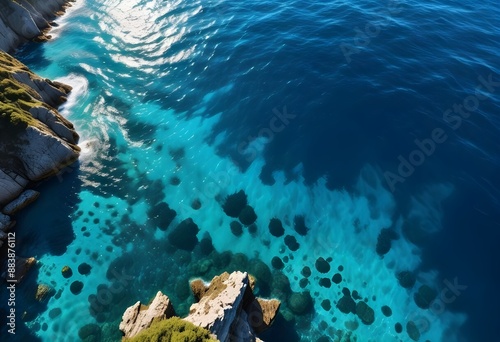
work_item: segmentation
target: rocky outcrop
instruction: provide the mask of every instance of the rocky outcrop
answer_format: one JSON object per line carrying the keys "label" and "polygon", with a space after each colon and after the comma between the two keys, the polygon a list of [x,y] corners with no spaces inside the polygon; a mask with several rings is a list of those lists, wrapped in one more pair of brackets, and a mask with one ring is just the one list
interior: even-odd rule
{"label": "rocky outcrop", "polygon": [[[191,283],[191,287],[198,302],[191,306],[189,315],[182,320],[192,323],[196,326],[209,330],[219,341],[244,342],[261,341],[255,335],[270,327],[279,311],[280,301],[273,299],[268,300],[255,297],[252,290],[253,284],[247,273],[241,272],[234,272],[230,274],[224,273],[219,276],[214,277],[210,283],[206,285],[201,279],[196,279]],[[164,303],[169,302],[167,297],[160,292],[144,314],[140,310],[141,304],[138,302],[126,310],[119,328],[127,338],[134,336],[147,327],[156,319],[166,319],[171,318],[163,310],[164,306],[159,310],[155,309],[149,314],[150,308],[158,305],[155,301]]]}
{"label": "rocky outcrop", "polygon": [[124,334],[125,337],[133,337],[143,330],[150,327],[154,320],[160,320],[169,318],[174,316],[175,312],[169,298],[159,291],[149,306],[149,307],[144,308],[139,301],[125,311],[120,325],[120,329]]}
{"label": "rocky outcrop", "polygon": [[[249,286],[249,279],[247,273],[235,272],[231,274],[225,273],[213,279],[205,293],[198,303],[193,304],[190,309],[190,314],[184,319],[196,325],[207,329],[214,333],[220,341],[228,341],[230,333],[235,334],[231,330],[231,326],[236,320],[237,316],[241,314],[242,303],[246,290]],[[240,333],[251,334],[251,329],[247,329],[242,323],[240,329]]]}
{"label": "rocky outcrop", "polygon": [[0,209],[0,232],[5,232],[13,226],[14,222],[8,215],[12,215],[33,201],[38,197],[38,192],[30,190],[25,192],[25,188],[57,173],[78,159],[80,149],[77,145],[79,137],[71,123],[58,113],[56,108],[65,101],[71,87],[36,76],[24,65],[6,53],[0,51]]}
{"label": "rocky outcrop", "polygon": [[0,50],[9,52],[16,48],[20,44],[28,40],[35,39],[41,41],[51,38],[46,32],[51,26],[50,22],[56,15],[60,15],[73,0],[47,0],[43,1],[35,0],[7,0],[0,2]]}

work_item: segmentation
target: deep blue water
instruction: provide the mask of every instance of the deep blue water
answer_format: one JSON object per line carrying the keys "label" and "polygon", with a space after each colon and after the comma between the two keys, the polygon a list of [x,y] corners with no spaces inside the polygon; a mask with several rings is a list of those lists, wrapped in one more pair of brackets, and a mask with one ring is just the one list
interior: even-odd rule
{"label": "deep blue water", "polygon": [[[89,308],[88,296],[113,279],[103,277],[118,263],[132,264],[125,270],[136,277],[115,310],[107,310],[96,318],[105,334],[113,334],[120,312],[139,299],[145,301],[161,287],[185,313],[190,301],[178,292],[183,273],[203,277],[191,268],[201,256],[164,246],[165,236],[156,226],[151,209],[164,201],[179,214],[170,228],[189,216],[200,226],[199,240],[208,231],[218,252],[242,253],[271,266],[272,256],[289,253],[282,239],[269,236],[268,219],[280,217],[288,233],[297,237],[301,246],[284,270],[295,291],[311,291],[315,311],[290,323],[281,317],[267,334],[267,340],[279,341],[285,329],[290,335],[286,340],[314,341],[323,335],[335,340],[331,329],[346,330],[346,323],[357,319],[334,308],[343,286],[360,291],[375,309],[376,323],[353,330],[359,341],[408,341],[407,333],[395,334],[393,324],[426,317],[433,329],[419,326],[424,341],[498,341],[497,271],[500,260],[500,83],[500,11],[494,0],[477,3],[458,1],[325,1],[306,4],[298,1],[156,1],[78,0],[77,6],[59,21],[54,40],[44,45],[28,45],[16,55],[43,77],[60,78],[76,87],[70,105],[63,111],[81,132],[83,152],[80,164],[44,186],[41,199],[18,218],[22,253],[37,256],[45,265],[25,283],[27,288],[37,282],[51,282],[55,289],[67,289],[59,299],[51,298],[46,308],[29,303],[39,315],[25,326],[44,341],[74,335],[80,328],[67,325],[76,312],[66,310],[44,331],[41,327],[51,309],[74,302],[82,313]],[[256,232],[235,237],[228,228],[231,220],[221,211],[222,198],[243,188],[258,216]],[[343,263],[345,282],[336,290],[318,286],[319,273],[304,290],[299,287],[300,270],[320,256],[333,256],[332,269]],[[415,308],[412,295],[424,283],[440,292],[455,281],[465,288],[445,305],[445,313]],[[85,279],[85,293],[73,296],[58,269],[66,264],[79,265],[78,246],[94,269]],[[382,228],[393,228],[399,237],[382,259],[376,252],[377,236]],[[392,275],[406,269],[417,272],[417,284],[413,290],[403,290]],[[310,231],[304,239],[293,231],[293,216],[304,215]],[[239,265],[234,259],[228,266],[210,256],[213,273]],[[387,319],[379,311],[386,303],[395,314]],[[330,297],[333,309],[324,311],[319,303]],[[195,198],[203,202],[200,210],[189,208]],[[172,186],[171,177],[180,177],[181,185]],[[177,280],[164,279],[167,272]],[[134,266],[130,254],[139,259]]]}

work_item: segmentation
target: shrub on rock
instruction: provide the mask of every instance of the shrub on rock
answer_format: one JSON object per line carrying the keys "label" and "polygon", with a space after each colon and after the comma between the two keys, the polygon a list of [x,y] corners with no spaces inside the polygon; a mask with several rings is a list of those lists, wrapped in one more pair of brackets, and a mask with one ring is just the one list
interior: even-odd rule
{"label": "shrub on rock", "polygon": [[195,325],[178,317],[173,317],[165,320],[155,321],[149,328],[142,331],[137,335],[131,338],[124,340],[130,342],[149,342],[153,341],[158,342],[179,342],[183,341],[196,342],[216,342],[211,336],[208,330]]}

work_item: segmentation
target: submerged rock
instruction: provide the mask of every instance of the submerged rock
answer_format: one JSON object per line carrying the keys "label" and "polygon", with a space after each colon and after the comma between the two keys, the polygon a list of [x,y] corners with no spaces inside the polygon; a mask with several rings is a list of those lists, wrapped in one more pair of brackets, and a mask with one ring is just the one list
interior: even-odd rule
{"label": "submerged rock", "polygon": [[247,205],[248,206],[245,206],[241,212],[240,211],[239,218],[240,222],[246,226],[250,226],[251,225],[256,221],[257,217],[257,216],[254,210],[251,206]]}
{"label": "submerged rock", "polygon": [[243,228],[241,224],[237,221],[232,221],[230,224],[230,228],[232,233],[236,236],[238,237],[242,235],[243,233]]}
{"label": "submerged rock", "polygon": [[392,316],[392,310],[389,306],[385,305],[381,307],[381,310],[384,315],[384,316],[388,317]]}
{"label": "submerged rock", "polygon": [[340,284],[342,281],[342,275],[339,273],[335,273],[332,278],[332,281],[336,284]]}
{"label": "submerged rock", "polygon": [[81,340],[86,341],[99,341],[101,338],[102,331],[98,324],[87,324],[80,328],[78,334]]}
{"label": "submerged rock", "polygon": [[411,288],[415,285],[416,279],[415,274],[409,271],[403,271],[397,274],[398,283],[404,288],[410,289]]}
{"label": "submerged rock", "polygon": [[345,314],[352,313],[356,313],[356,304],[354,300],[351,296],[350,291],[349,291],[345,288],[344,287],[343,293],[343,297],[340,298],[336,306],[341,312]]}
{"label": "submerged rock", "polygon": [[62,274],[64,278],[70,278],[73,274],[72,269],[68,266],[64,266],[61,271]]}
{"label": "submerged rock", "polygon": [[89,264],[85,263],[83,263],[78,266],[78,272],[82,275],[86,275],[90,274],[92,268]]}
{"label": "submerged rock", "polygon": [[300,245],[297,241],[295,237],[291,235],[287,235],[284,239],[285,244],[290,250],[291,251],[296,251],[299,249]]}
{"label": "submerged rock", "polygon": [[44,284],[40,284],[37,286],[37,290],[35,294],[35,299],[40,302],[44,302],[48,300],[51,296],[53,296],[55,292],[53,288],[48,285]]}
{"label": "submerged rock", "polygon": [[241,190],[238,192],[230,195],[226,197],[225,201],[222,207],[226,215],[234,218],[238,218],[242,210],[246,207],[247,203],[247,196],[243,190]]}
{"label": "submerged rock", "polygon": [[398,234],[392,229],[388,228],[383,228],[385,229],[382,229],[377,238],[376,251],[380,256],[382,256],[388,253],[391,247],[392,241],[393,240],[395,240],[399,238]]}
{"label": "submerged rock", "polygon": [[316,269],[321,273],[328,273],[330,270],[330,266],[328,262],[322,257],[320,257],[316,260],[315,265]]}
{"label": "submerged rock", "polygon": [[437,293],[438,292],[426,285],[422,285],[418,290],[418,292],[414,294],[414,300],[417,306],[423,309],[428,309],[437,296]]}
{"label": "submerged rock", "polygon": [[414,322],[413,321],[409,321],[406,326],[406,330],[409,337],[414,341],[418,341],[420,338],[420,332],[418,328]]}
{"label": "submerged rock", "polygon": [[274,258],[273,256],[271,263],[273,267],[274,268],[280,270],[284,268],[284,264],[280,257],[275,256]]}
{"label": "submerged rock", "polygon": [[152,221],[155,226],[164,231],[168,228],[171,223],[175,218],[177,214],[175,210],[171,209],[168,204],[164,202],[159,202],[161,203],[157,204],[148,211],[148,218]]}
{"label": "submerged rock", "polygon": [[180,223],[168,236],[168,239],[171,244],[176,247],[188,251],[192,251],[198,242],[197,235],[199,231],[198,227],[190,217]]}
{"label": "submerged rock", "polygon": [[364,324],[369,325],[373,323],[375,319],[375,315],[374,310],[363,301],[359,301],[356,305],[356,314]]}
{"label": "submerged rock", "polygon": [[298,315],[303,315],[309,313],[313,308],[313,302],[310,293],[308,291],[300,293],[294,293],[289,297],[288,302],[289,307],[292,312]]}
{"label": "submerged rock", "polygon": [[270,220],[269,227],[270,234],[276,237],[280,237],[283,236],[285,231],[283,227],[282,223],[279,219],[275,218],[273,218]]}
{"label": "submerged rock", "polygon": [[18,283],[21,282],[31,268],[37,264],[37,260],[33,257],[27,258],[17,257],[15,258],[16,262],[15,275]]}
{"label": "submerged rock", "polygon": [[301,215],[299,215],[294,217],[294,228],[296,232],[300,235],[305,236],[309,230],[309,229],[305,224],[305,217]]}
{"label": "submerged rock", "polygon": [[79,294],[83,288],[84,284],[80,281],[74,281],[70,286],[70,291],[75,295]]}

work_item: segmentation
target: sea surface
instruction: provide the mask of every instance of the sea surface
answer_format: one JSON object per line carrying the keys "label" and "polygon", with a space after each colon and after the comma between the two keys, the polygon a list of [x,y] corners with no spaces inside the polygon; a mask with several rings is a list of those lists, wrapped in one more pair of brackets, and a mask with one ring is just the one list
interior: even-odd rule
{"label": "sea surface", "polygon": [[[39,75],[71,84],[74,90],[60,111],[77,126],[82,150],[80,161],[39,187],[41,198],[17,217],[17,255],[37,257],[40,264],[17,289],[17,335],[9,335],[2,324],[1,340],[38,341],[120,341],[119,322],[125,309],[139,300],[146,304],[160,289],[172,299],[178,315],[186,315],[193,300],[188,281],[199,276],[208,282],[214,275],[238,269],[255,275],[258,295],[282,300],[280,314],[272,328],[261,336],[266,341],[330,341],[387,342],[406,341],[459,342],[498,341],[500,240],[500,8],[497,1],[422,0],[418,1],[341,1],[127,0],[78,0],[52,31],[53,39],[45,44],[27,44],[15,55]],[[227,197],[242,190],[257,217],[254,224],[239,225],[222,210]],[[39,283],[51,286],[53,296],[41,303],[33,298]],[[280,219],[282,233],[270,230],[271,219]],[[405,289],[397,277],[404,271],[410,281]],[[64,265],[72,268],[73,276],[66,278],[60,273]],[[70,290],[78,280],[83,286],[80,292]],[[371,310],[361,320],[364,301]],[[357,315],[349,308],[356,301]]]}

